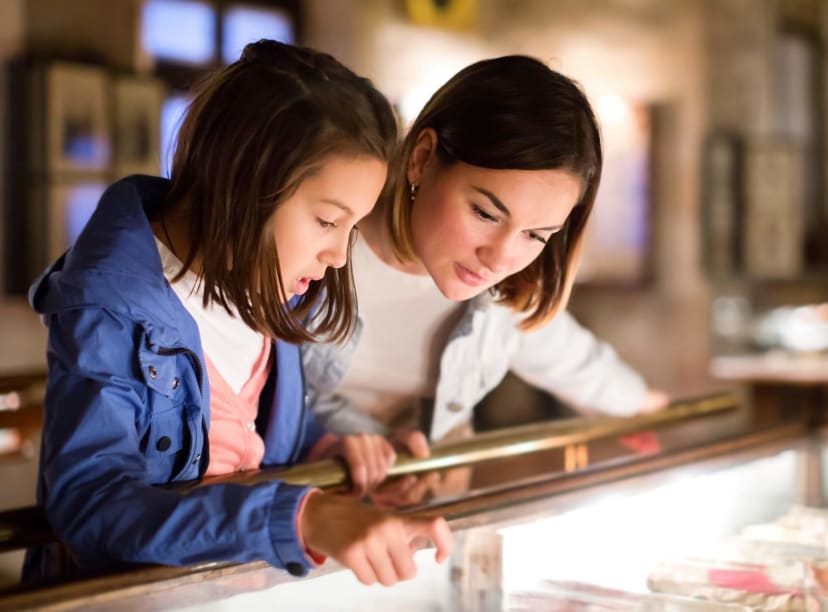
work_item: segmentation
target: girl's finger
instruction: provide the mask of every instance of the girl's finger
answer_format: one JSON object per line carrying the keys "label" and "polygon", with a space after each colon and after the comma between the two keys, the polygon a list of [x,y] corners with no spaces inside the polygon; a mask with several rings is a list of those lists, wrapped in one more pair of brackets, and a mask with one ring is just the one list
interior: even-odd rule
{"label": "girl's finger", "polygon": [[369,475],[368,471],[369,469],[366,459],[361,451],[359,443],[352,437],[347,437],[344,442],[343,452],[346,463],[349,469],[353,493],[360,497],[364,495],[367,490],[367,486]]}
{"label": "girl's finger", "polygon": [[373,572],[376,576],[378,581],[385,586],[391,586],[399,581],[394,564],[392,561],[389,549],[394,546],[394,542],[382,541],[368,550],[367,556]]}
{"label": "girl's finger", "polygon": [[347,561],[342,563],[353,571],[360,583],[367,586],[374,585],[377,581],[377,576],[371,564],[365,554],[361,552],[356,554]]}

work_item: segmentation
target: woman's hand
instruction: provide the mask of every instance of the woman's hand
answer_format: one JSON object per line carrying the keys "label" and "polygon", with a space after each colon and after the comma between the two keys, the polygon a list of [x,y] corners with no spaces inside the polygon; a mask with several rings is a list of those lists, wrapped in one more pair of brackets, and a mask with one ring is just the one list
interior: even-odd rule
{"label": "woman's hand", "polygon": [[352,488],[352,493],[360,498],[373,491],[386,477],[388,472],[396,460],[396,451],[389,441],[382,436],[369,434],[359,434],[343,436],[328,448],[322,457],[327,458],[341,457],[348,467]]}
{"label": "woman's hand", "polygon": [[671,399],[669,395],[665,392],[657,389],[649,388],[646,392],[644,397],[635,414],[647,414],[659,411],[667,407],[670,403]]}
{"label": "woman's hand", "polygon": [[[417,504],[431,498],[455,494],[468,490],[471,479],[471,467],[462,467],[448,470],[424,472],[416,474],[411,474],[381,485],[370,498],[378,506],[388,508]],[[400,430],[392,436],[395,447],[401,451],[406,451],[416,458],[424,459],[430,456],[430,449],[426,438],[421,432],[412,430]],[[469,434],[454,436],[458,438],[471,435],[469,430]]]}
{"label": "woman's hand", "polygon": [[[423,500],[430,491],[431,487],[439,481],[439,473],[432,472],[421,474],[410,474],[383,484],[371,496],[372,502],[378,506],[387,508],[398,507],[414,504]],[[430,449],[427,439],[423,433],[417,430],[403,429],[393,433],[390,439],[395,449],[401,452],[406,452],[416,459],[424,459],[430,457]]]}
{"label": "woman's hand", "polygon": [[[624,435],[619,437],[619,441],[622,446],[638,454],[643,455],[655,454],[661,451],[661,447],[659,439],[656,433],[652,431],[644,431],[636,433]],[[636,413],[637,414],[650,414],[664,409],[669,406],[671,399],[669,395],[661,390],[649,388],[646,393],[644,398]]]}
{"label": "woman's hand", "polygon": [[340,495],[317,493],[310,496],[300,517],[299,529],[305,544],[310,550],[330,556],[344,566],[352,570],[361,583],[368,585],[378,582],[388,587],[399,581],[413,578],[417,572],[413,556],[419,541],[426,539],[431,540],[436,548],[435,558],[439,564],[449,557],[453,546],[453,539],[447,523],[442,517],[430,518],[417,518],[397,516]]}
{"label": "woman's hand", "polygon": [[[344,436],[331,445],[323,454],[324,458],[341,457],[345,462],[349,471],[353,494],[362,497],[376,491],[385,478],[396,460],[398,450],[407,453],[417,458],[427,458],[430,454],[428,441],[422,432],[414,430],[400,430],[392,435],[390,440],[378,435],[364,434]],[[374,501],[385,506],[395,506],[417,502],[440,475],[432,473],[425,478],[410,476],[387,484]]]}

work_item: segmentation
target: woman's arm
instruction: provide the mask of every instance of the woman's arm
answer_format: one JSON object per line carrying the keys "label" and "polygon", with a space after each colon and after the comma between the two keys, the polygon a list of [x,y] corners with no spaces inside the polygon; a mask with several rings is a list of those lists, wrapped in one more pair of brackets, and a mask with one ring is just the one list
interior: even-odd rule
{"label": "woman's arm", "polygon": [[557,315],[551,322],[539,329],[529,332],[518,332],[520,340],[510,362],[511,369],[523,380],[556,396],[583,411],[616,415],[629,415],[637,413],[645,403],[647,395],[647,386],[643,378],[620,358],[611,346],[595,337],[591,332],[580,325],[568,312],[564,311]]}

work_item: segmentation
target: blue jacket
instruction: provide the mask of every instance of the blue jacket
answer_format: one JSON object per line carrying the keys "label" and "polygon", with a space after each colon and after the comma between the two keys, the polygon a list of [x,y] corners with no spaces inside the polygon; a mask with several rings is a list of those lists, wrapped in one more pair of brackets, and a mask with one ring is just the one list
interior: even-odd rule
{"label": "blue jacket", "polygon": [[[75,245],[43,273],[30,290],[30,301],[48,327],[48,379],[37,498],[77,569],[84,573],[106,571],[123,563],[190,564],[198,562],[263,560],[301,575],[310,566],[296,536],[295,517],[298,505],[308,489],[275,481],[253,486],[219,484],[198,488],[187,494],[152,486],[202,477],[209,463],[209,389],[197,325],[167,284],[148,218],[166,195],[169,183],[161,178],[134,176],[117,182],[107,190]],[[257,428],[265,443],[264,465],[285,465],[300,461],[325,432],[306,408],[299,347],[278,341],[274,345],[275,365],[261,397]],[[53,546],[28,550],[23,579],[54,575],[58,571]]]}

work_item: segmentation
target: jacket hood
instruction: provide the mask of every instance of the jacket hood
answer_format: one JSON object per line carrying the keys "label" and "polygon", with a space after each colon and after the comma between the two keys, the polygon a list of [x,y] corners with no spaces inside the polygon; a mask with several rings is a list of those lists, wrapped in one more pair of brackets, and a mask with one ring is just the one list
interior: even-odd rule
{"label": "jacket hood", "polygon": [[167,284],[149,220],[167,194],[170,182],[163,178],[135,175],[116,182],[105,191],[96,209],[73,246],[41,274],[30,288],[29,300],[34,310],[46,319],[48,315],[75,308],[100,308],[125,315],[153,329],[156,341],[170,345],[181,338],[178,329],[186,312]]}

